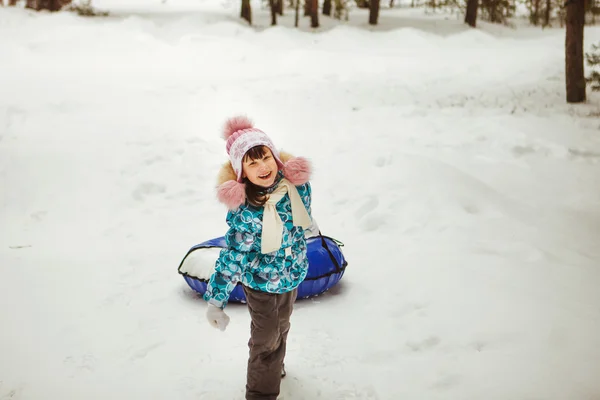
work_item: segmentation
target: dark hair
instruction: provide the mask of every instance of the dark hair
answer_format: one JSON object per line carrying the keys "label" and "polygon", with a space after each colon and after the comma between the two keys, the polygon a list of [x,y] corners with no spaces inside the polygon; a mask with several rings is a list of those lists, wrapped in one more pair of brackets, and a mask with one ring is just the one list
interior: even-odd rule
{"label": "dark hair", "polygon": [[[248,179],[244,178],[246,198],[250,204],[256,207],[261,207],[265,204],[269,197],[265,194],[265,188],[258,186],[254,184]],[[254,160],[261,159],[268,153],[269,149],[268,147],[263,145],[253,147],[247,151],[242,160],[242,163],[249,159]]]}

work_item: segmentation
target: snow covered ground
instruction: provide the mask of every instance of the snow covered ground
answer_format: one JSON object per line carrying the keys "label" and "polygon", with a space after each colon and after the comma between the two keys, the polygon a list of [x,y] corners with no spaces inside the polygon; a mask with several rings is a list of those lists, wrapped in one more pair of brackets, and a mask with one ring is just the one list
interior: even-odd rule
{"label": "snow covered ground", "polygon": [[[214,198],[215,175],[226,155],[219,127],[232,113],[245,112],[284,149],[313,160],[314,213],[324,233],[343,241],[350,265],[340,285],[322,297],[296,303],[281,399],[458,400],[596,400],[600,398],[600,130],[598,96],[591,95],[588,105],[568,106],[564,99],[564,34],[563,30],[511,29],[483,24],[479,30],[465,30],[460,21],[440,15],[424,17],[413,10],[385,10],[386,28],[376,32],[358,27],[367,19],[356,10],[346,26],[325,25],[318,33],[284,27],[252,29],[237,22],[237,3],[172,0],[166,2],[98,0],[97,6],[114,12],[108,19],[83,19],[70,14],[47,15],[0,7],[0,399],[178,399],[235,400],[243,398],[250,318],[244,305],[228,306],[231,324],[224,334],[210,327],[204,319],[205,305],[176,273],[179,262],[191,245],[225,233],[225,210]],[[586,28],[586,48],[600,40],[600,28]],[[268,21],[267,13],[255,7],[256,22]]]}

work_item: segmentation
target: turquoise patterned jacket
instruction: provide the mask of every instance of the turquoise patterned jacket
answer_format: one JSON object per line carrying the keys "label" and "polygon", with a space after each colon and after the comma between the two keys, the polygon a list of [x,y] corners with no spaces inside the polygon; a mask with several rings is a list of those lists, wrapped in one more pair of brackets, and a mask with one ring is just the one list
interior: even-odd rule
{"label": "turquoise patterned jacket", "polygon": [[[221,250],[215,266],[215,271],[212,275],[207,286],[207,290],[203,297],[208,302],[220,308],[225,308],[229,299],[231,292],[239,282],[252,289],[272,293],[286,293],[296,288],[306,277],[308,268],[307,249],[304,228],[293,226],[290,199],[288,194],[275,206],[284,224],[282,246],[278,251],[266,254],[261,254],[261,240],[263,207],[254,207],[247,202],[235,210],[229,210],[226,220],[230,228],[226,234],[225,239],[228,247]],[[310,216],[311,214],[311,187],[309,182],[296,188]],[[277,180],[282,179],[281,173]],[[272,191],[278,185],[274,185]]]}

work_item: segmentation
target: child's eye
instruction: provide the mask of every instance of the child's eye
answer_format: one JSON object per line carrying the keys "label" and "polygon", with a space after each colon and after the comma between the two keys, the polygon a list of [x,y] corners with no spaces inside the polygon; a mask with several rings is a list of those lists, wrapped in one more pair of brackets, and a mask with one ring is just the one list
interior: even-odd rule
{"label": "child's eye", "polygon": [[265,155],[264,160],[267,160],[271,158],[271,156],[266,156]]}
{"label": "child's eye", "polygon": [[257,164],[255,163],[257,162],[253,161],[249,163],[249,166],[253,166]]}

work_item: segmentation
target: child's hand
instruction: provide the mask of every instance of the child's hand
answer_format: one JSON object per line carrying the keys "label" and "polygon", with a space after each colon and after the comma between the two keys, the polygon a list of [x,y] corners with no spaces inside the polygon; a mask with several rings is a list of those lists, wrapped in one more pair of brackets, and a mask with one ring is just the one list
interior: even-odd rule
{"label": "child's hand", "polygon": [[230,319],[224,311],[220,308],[213,305],[209,303],[207,309],[206,316],[210,324],[214,327],[224,331],[229,323]]}

